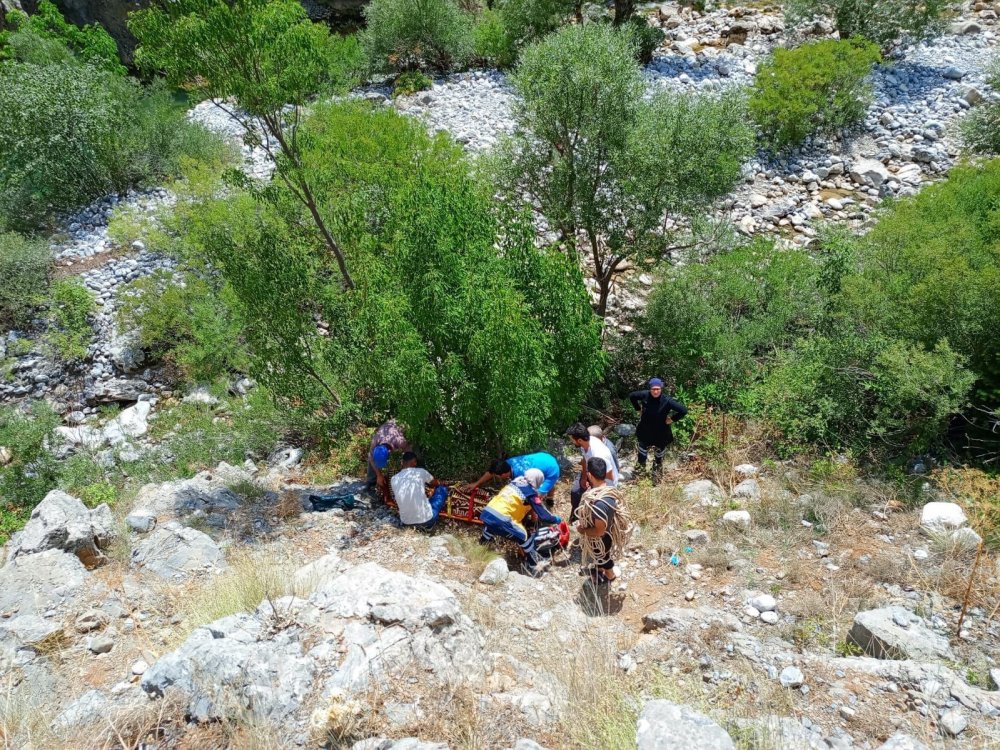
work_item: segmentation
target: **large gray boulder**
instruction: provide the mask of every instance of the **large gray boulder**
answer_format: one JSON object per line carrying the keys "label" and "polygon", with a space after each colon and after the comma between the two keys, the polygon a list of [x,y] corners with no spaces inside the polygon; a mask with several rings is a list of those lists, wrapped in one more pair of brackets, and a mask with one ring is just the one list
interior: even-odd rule
{"label": "large gray boulder", "polygon": [[856,183],[868,187],[877,189],[890,179],[890,175],[887,169],[880,161],[873,159],[858,159],[854,164],[850,172],[851,179]]}
{"label": "large gray boulder", "polygon": [[136,545],[132,553],[132,564],[159,577],[170,579],[185,577],[227,567],[224,555],[213,539],[204,533],[173,521],[156,529]]}
{"label": "large gray boulder", "polygon": [[682,495],[685,502],[702,506],[715,507],[722,503],[724,499],[724,495],[721,489],[715,483],[710,480],[696,480],[685,485],[682,491]]}
{"label": "large gray boulder", "polygon": [[226,485],[237,479],[236,470],[228,466],[224,472],[202,472],[190,479],[145,485],[140,489],[130,516],[151,518],[160,524],[172,519],[182,519],[195,513],[205,518],[210,526],[224,527],[228,517],[240,507],[241,499]]}
{"label": "large gray boulder", "polygon": [[861,612],[855,616],[854,623],[847,637],[848,642],[860,647],[866,655],[879,659],[953,660],[954,656],[947,638],[929,629],[924,620],[910,611],[900,606],[890,606]]}
{"label": "large gray boulder", "polygon": [[43,615],[58,608],[66,607],[80,598],[88,590],[93,592],[94,586],[90,582],[91,576],[77,557],[57,549],[50,549],[36,554],[19,556],[0,568],[0,613],[36,614]]}
{"label": "large gray boulder", "polygon": [[687,748],[701,750],[735,750],[735,745],[726,731],[710,718],[686,706],[677,704],[664,700],[647,701],[640,715],[637,726],[637,750],[678,750]]}
{"label": "large gray boulder", "polygon": [[32,555],[48,550],[59,550],[75,555],[89,569],[108,561],[102,551],[110,544],[115,535],[114,521],[109,507],[104,504],[93,510],[88,509],[80,500],[58,490],[50,491],[33,510],[29,520],[10,550],[10,559]]}
{"label": "large gray boulder", "polygon": [[389,686],[406,670],[418,669],[430,681],[442,686],[481,682],[485,676],[486,657],[483,638],[448,589],[432,581],[386,570],[375,564],[365,564],[324,582],[306,599],[288,597],[261,604],[255,612],[234,615],[196,629],[180,648],[160,659],[142,675],[142,690],[157,698],[172,690],[186,702],[189,714],[200,722],[248,712],[258,717],[303,727],[315,702],[321,705],[361,692],[373,683]]}
{"label": "large gray boulder", "polygon": [[680,607],[671,605],[666,600],[652,612],[643,615],[643,621],[644,629],[648,631],[659,630],[665,630],[678,632],[690,630],[695,627],[700,627],[704,624],[720,624],[728,630],[735,632],[742,630],[742,626],[737,617],[728,612],[708,607]]}

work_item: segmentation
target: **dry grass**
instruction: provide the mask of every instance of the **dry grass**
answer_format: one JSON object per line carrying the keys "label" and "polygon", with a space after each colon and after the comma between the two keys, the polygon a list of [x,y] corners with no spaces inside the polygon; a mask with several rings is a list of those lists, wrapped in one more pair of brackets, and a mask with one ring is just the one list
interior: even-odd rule
{"label": "dry grass", "polygon": [[49,726],[53,716],[45,703],[48,696],[41,690],[25,682],[18,682],[14,671],[10,671],[0,684],[0,747],[4,750],[19,750],[26,747],[42,747],[53,746],[54,739]]}
{"label": "dry grass", "polygon": [[449,553],[455,556],[464,558],[468,563],[473,573],[477,578],[491,561],[499,556],[497,548],[492,545],[483,545],[478,542],[478,536],[467,533],[460,533],[448,536],[447,543]]}

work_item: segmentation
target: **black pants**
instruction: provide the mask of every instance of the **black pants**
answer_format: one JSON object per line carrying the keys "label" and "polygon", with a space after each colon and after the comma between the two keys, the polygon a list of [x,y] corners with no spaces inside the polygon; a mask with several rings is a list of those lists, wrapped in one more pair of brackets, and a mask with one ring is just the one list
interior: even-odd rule
{"label": "black pants", "polygon": [[645,440],[641,438],[638,441],[638,463],[640,467],[645,467],[647,463],[647,459],[651,448],[654,456],[654,470],[661,470],[663,460],[667,447],[671,441],[665,438],[650,440]]}

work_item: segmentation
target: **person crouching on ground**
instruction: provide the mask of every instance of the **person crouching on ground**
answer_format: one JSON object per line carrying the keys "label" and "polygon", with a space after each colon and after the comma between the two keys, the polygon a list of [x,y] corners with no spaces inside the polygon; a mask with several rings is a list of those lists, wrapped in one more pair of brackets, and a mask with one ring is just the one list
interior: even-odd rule
{"label": "person crouching on ground", "polygon": [[575,514],[582,495],[589,487],[587,475],[587,462],[594,457],[600,458],[604,461],[607,468],[607,483],[612,486],[617,486],[619,479],[618,471],[615,465],[610,451],[601,439],[593,437],[584,425],[577,423],[570,427],[566,434],[574,445],[579,448],[582,454],[580,473],[575,480],[571,492],[571,519],[575,519]]}
{"label": "person crouching on ground", "polygon": [[529,534],[523,524],[524,517],[531,511],[542,524],[559,524],[562,518],[549,513],[537,491],[545,479],[540,469],[528,469],[522,477],[515,478],[493,497],[479,516],[484,526],[479,542],[484,545],[497,537],[512,539],[518,543],[525,555],[523,571],[533,577],[538,577],[548,564],[537,552],[535,546],[535,533]]}
{"label": "person crouching on ground", "polygon": [[608,466],[602,458],[590,458],[587,463],[589,489],[582,496],[577,512],[576,530],[582,535],[582,558],[584,567],[580,574],[588,575],[596,585],[604,585],[616,579],[614,569],[615,559],[622,555],[632,533],[633,525],[625,507],[621,490],[607,484]]}
{"label": "person crouching on ground", "polygon": [[560,477],[560,469],[557,459],[549,453],[543,452],[538,452],[494,461],[486,472],[474,483],[466,489],[471,492],[495,478],[508,479],[524,476],[525,472],[532,468],[540,470],[544,476],[544,480],[538,489],[538,493],[543,500],[547,498],[557,483]]}
{"label": "person crouching on ground", "polygon": [[[448,489],[443,485],[425,469],[418,466],[418,459],[414,452],[405,452],[402,457],[402,469],[391,478],[392,492],[398,508],[400,520],[404,525],[427,531],[433,528],[436,523],[448,497]],[[427,487],[434,488],[429,499],[427,495]]]}

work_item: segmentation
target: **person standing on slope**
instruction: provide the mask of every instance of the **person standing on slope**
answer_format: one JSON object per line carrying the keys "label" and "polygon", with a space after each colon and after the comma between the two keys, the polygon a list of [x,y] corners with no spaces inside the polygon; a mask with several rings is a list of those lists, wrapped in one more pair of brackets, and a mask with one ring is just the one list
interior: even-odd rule
{"label": "person standing on slope", "polygon": [[650,448],[654,453],[654,474],[661,472],[664,455],[667,447],[674,440],[671,425],[678,420],[686,416],[688,412],[685,406],[678,401],[663,393],[663,381],[655,377],[649,380],[648,389],[631,392],[629,398],[634,408],[640,412],[640,417],[636,432],[638,447],[638,463],[641,468],[645,469]]}

